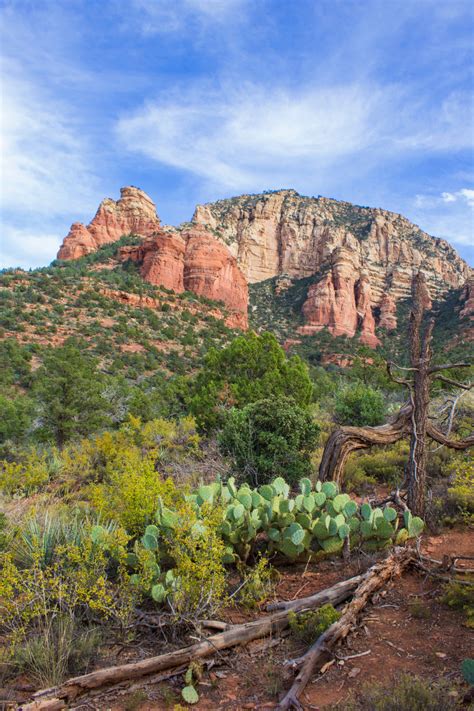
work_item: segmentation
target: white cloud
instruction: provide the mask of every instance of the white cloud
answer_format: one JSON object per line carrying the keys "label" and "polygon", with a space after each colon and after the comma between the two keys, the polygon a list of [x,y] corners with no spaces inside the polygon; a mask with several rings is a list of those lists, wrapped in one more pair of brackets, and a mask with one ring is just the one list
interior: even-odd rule
{"label": "white cloud", "polygon": [[446,192],[441,193],[441,197],[443,201],[448,203],[451,202],[455,202],[457,198],[455,197],[457,196],[452,193]]}
{"label": "white cloud", "polygon": [[198,29],[204,29],[212,25],[219,25],[235,18],[238,11],[241,11],[248,0],[132,0],[132,4],[125,7],[119,2],[119,11],[127,16],[127,23],[132,17],[144,35],[172,33],[180,31],[184,28],[189,30],[191,25]]}
{"label": "white cloud", "polygon": [[1,120],[1,199],[3,211],[17,211],[51,216],[90,208],[95,179],[87,165],[88,149],[71,114],[58,100],[51,97],[48,92],[40,89],[24,76],[18,64],[12,61],[3,61],[1,68],[2,105]]}
{"label": "white cloud", "polygon": [[2,248],[0,254],[0,268],[19,267],[27,269],[31,267],[47,264],[54,259],[59,246],[60,240],[58,237],[59,232],[55,234],[42,232],[40,227],[28,229],[24,229],[6,226],[2,230]]}
{"label": "white cloud", "polygon": [[445,191],[440,194],[420,194],[415,196],[412,208],[408,208],[409,217],[424,228],[429,233],[446,239],[454,244],[470,246],[474,245],[474,214],[472,209],[474,205],[474,189],[468,188],[463,188],[458,190]]}
{"label": "white cloud", "polygon": [[463,198],[464,198],[468,205],[472,207],[474,207],[474,189],[464,189],[466,188],[459,190],[459,195]]}
{"label": "white cloud", "polygon": [[299,92],[282,89],[262,88],[248,83],[238,88],[226,86],[217,94],[203,89],[174,95],[161,101],[149,102],[130,115],[121,118],[117,126],[117,134],[125,149],[145,155],[159,162],[189,171],[224,187],[236,189],[247,188],[255,183],[274,184],[275,178],[287,184],[297,176],[312,175],[313,179],[330,165],[349,155],[356,155],[378,140],[377,116],[382,106],[387,109],[392,99],[390,92],[383,93],[372,87],[344,86],[329,88],[312,88]]}

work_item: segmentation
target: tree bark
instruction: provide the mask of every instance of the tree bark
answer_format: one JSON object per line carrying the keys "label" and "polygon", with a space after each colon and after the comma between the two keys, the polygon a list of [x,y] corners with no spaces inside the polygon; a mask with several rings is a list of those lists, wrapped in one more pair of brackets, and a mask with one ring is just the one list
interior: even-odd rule
{"label": "tree bark", "polygon": [[348,457],[354,451],[377,445],[391,444],[408,435],[410,431],[411,424],[412,406],[408,401],[402,407],[398,413],[385,424],[377,427],[354,427],[348,426],[340,427],[331,434],[326,443],[319,469],[319,477],[320,481],[333,480],[342,485],[345,465]]}
{"label": "tree bark", "polygon": [[412,559],[412,553],[407,549],[397,551],[384,561],[375,565],[367,571],[356,591],[352,600],[345,608],[340,619],[329,627],[317,640],[302,659],[302,666],[292,686],[278,706],[278,711],[286,711],[293,708],[299,711],[304,711],[299,698],[317,668],[336,644],[347,636],[356,623],[358,615],[365,606],[374,592],[381,587],[392,577],[400,574]]}
{"label": "tree bark", "polygon": [[413,300],[413,305],[410,317],[410,358],[413,371],[413,381],[410,387],[413,408],[410,444],[410,455],[407,472],[408,486],[408,505],[413,514],[423,517],[425,512],[426,466],[427,452],[426,441],[429,401],[431,349],[431,339],[434,321],[430,320],[422,335],[424,314],[431,304],[430,299],[424,278],[421,272],[414,277],[412,290]]}

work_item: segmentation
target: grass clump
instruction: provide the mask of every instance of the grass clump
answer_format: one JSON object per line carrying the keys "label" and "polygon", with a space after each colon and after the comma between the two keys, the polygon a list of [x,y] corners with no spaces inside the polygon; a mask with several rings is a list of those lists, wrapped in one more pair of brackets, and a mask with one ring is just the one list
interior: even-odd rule
{"label": "grass clump", "polygon": [[409,604],[409,610],[412,617],[416,619],[428,619],[431,617],[431,613],[430,609],[426,604],[421,598],[414,598]]}
{"label": "grass clump", "polygon": [[42,619],[35,633],[16,650],[15,661],[18,671],[26,673],[41,687],[59,684],[70,676],[86,672],[97,653],[102,637],[100,631],[96,628],[80,628],[73,618],[65,615],[59,615]]}
{"label": "grass clump", "polygon": [[442,601],[452,608],[463,611],[465,616],[465,626],[474,630],[474,587],[453,581],[446,585]]}
{"label": "grass clump", "polygon": [[451,688],[443,683],[434,683],[416,676],[405,674],[398,680],[388,687],[380,684],[371,684],[364,686],[355,698],[335,707],[335,711],[453,711],[460,708]]}

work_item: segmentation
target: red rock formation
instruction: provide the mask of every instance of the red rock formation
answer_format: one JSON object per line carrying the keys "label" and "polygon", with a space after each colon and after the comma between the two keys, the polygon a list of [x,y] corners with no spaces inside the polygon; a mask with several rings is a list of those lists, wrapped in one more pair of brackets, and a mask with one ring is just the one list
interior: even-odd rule
{"label": "red rock formation", "polygon": [[124,247],[119,250],[120,261],[132,260],[141,263],[141,276],[150,283],[172,289],[178,293],[187,290],[216,301],[222,301],[230,313],[226,321],[230,327],[247,328],[248,287],[245,278],[227,248],[200,225],[195,225],[180,233],[176,231],[162,229],[138,245]]}
{"label": "red rock formation", "polygon": [[187,240],[184,269],[184,283],[185,289],[214,300],[222,301],[233,314],[230,321],[234,326],[241,328],[247,328],[248,288],[246,280],[239,268],[236,261],[227,248],[200,225],[196,225],[182,234]]}
{"label": "red rock formation", "polygon": [[93,251],[97,248],[93,237],[90,231],[81,223],[77,222],[72,224],[69,232],[58,252],[57,259],[70,260],[79,258]]}
{"label": "red rock formation", "polygon": [[146,242],[146,249],[141,270],[141,274],[146,281],[173,290],[178,293],[184,292],[184,258],[186,247],[186,241],[177,233],[161,231]]}
{"label": "red rock formation", "polygon": [[117,201],[107,198],[102,201],[92,222],[86,227],[81,223],[74,223],[65,239],[58,253],[58,258],[63,260],[76,259],[96,250],[103,245],[116,241],[124,235],[133,234],[145,237],[157,230],[160,224],[155,205],[149,196],[140,189],[133,187],[125,187],[121,189],[121,198]]}
{"label": "red rock formation", "polygon": [[357,261],[351,253],[343,249],[339,249],[335,254],[334,262],[325,276],[318,282],[309,288],[307,298],[302,308],[306,324],[298,329],[301,334],[310,335],[319,332],[325,327],[335,336],[342,335],[353,338],[360,329],[360,341],[374,348],[379,342],[375,334],[375,321],[372,311],[371,303],[372,299],[370,283],[365,273],[359,277],[360,271]]}
{"label": "red rock formation", "polygon": [[382,297],[380,304],[380,313],[378,326],[388,331],[395,330],[397,326],[397,322],[396,313],[397,309],[395,300],[387,291]]}
{"label": "red rock formation", "polygon": [[366,274],[362,274],[360,279],[356,285],[356,307],[360,329],[360,341],[374,349],[380,342],[375,333],[375,321],[372,310],[372,293],[369,279]]}

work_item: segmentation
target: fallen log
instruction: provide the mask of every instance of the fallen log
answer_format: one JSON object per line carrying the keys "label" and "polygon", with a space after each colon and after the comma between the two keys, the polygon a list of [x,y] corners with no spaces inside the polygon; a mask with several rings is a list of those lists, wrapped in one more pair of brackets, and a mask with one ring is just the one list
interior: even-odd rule
{"label": "fallen log", "polygon": [[[144,678],[149,675],[187,664],[196,659],[212,655],[217,651],[252,641],[279,632],[288,626],[288,609],[283,609],[265,617],[244,624],[234,625],[222,632],[209,637],[201,642],[161,655],[137,662],[103,669],[70,679],[61,685],[36,692],[33,696],[34,702],[23,707],[23,711],[32,711],[42,707],[38,705],[42,700],[71,702],[78,697],[95,689],[116,685],[122,682]],[[312,596],[293,601],[290,610],[299,611],[329,603],[336,605],[350,597],[358,584],[359,576],[339,583]]]}
{"label": "fallen log", "polygon": [[[287,601],[282,601],[270,604],[266,606],[267,611],[283,610],[287,611],[294,610],[302,611],[304,608],[301,606],[304,601],[306,608],[311,608],[320,604],[319,600],[320,592],[310,596],[303,598]],[[358,575],[349,579],[339,582],[327,590],[333,591],[334,595],[337,595],[339,589],[344,591],[349,584],[355,589],[363,579],[364,575]]]}
{"label": "fallen log", "polygon": [[400,574],[405,567],[412,561],[413,553],[407,549],[398,549],[385,560],[371,567],[363,577],[363,579],[355,591],[352,601],[347,604],[340,619],[334,623],[322,634],[299,662],[300,670],[292,686],[280,703],[277,707],[278,711],[286,711],[290,709],[296,709],[302,711],[303,707],[300,702],[299,698],[314,672],[337,643],[347,636],[356,623],[358,614],[365,606],[374,592],[381,587],[392,577]]}

